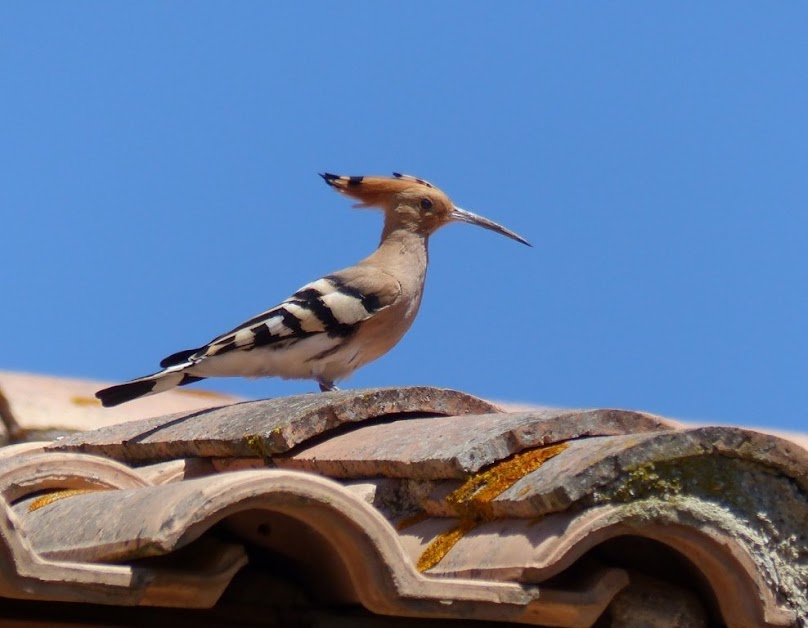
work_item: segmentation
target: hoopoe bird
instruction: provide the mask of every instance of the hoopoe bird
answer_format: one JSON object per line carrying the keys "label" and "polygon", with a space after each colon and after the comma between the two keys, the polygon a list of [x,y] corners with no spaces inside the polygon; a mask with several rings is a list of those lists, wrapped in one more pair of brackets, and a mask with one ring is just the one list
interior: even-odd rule
{"label": "hoopoe bird", "polygon": [[275,376],[287,379],[312,379],[317,381],[321,391],[335,390],[335,382],[349,376],[357,369],[382,356],[398,343],[411,326],[421,304],[428,261],[428,239],[437,229],[451,222],[464,222],[488,229],[530,246],[524,238],[496,223],[455,206],[448,196],[425,180],[397,173],[392,177],[372,176],[342,176],[326,173],[320,175],[328,185],[343,194],[359,201],[355,207],[376,207],[384,211],[384,225],[379,246],[371,255],[353,266],[325,276],[304,286],[280,304],[252,318],[201,347],[177,352],[161,361],[159,372],[96,392],[103,406],[109,407],[212,377],[242,376],[249,377]]}

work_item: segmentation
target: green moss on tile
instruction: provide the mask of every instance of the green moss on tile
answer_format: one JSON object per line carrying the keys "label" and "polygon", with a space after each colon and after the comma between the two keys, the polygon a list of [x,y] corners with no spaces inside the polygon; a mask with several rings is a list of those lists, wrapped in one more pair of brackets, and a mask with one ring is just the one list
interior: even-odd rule
{"label": "green moss on tile", "polygon": [[[612,485],[601,489],[593,494],[595,503],[615,502],[624,503],[639,499],[651,497],[667,500],[672,500],[683,494],[695,496],[711,501],[716,501],[744,510],[751,507],[748,488],[743,472],[748,463],[723,456],[697,456],[666,462],[646,463],[626,468],[622,477]],[[755,472],[760,473],[762,468],[756,467]]]}
{"label": "green moss on tile", "polygon": [[687,524],[695,527],[704,524],[717,526],[744,545],[773,590],[783,597],[799,616],[808,616],[808,599],[804,595],[808,582],[808,538],[805,523],[808,519],[808,496],[794,480],[771,468],[750,461],[718,454],[708,454],[673,460],[625,467],[618,480],[600,488],[578,505],[614,503],[626,505],[625,515],[636,522],[653,521],[658,522],[667,518],[665,504],[676,507],[678,523],[692,517]]}

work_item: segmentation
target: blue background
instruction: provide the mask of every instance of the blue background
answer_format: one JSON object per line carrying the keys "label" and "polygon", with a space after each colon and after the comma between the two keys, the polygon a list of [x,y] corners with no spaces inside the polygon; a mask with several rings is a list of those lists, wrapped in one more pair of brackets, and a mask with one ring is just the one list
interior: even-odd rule
{"label": "blue background", "polygon": [[[534,242],[534,250],[468,225],[451,225],[433,237],[427,290],[420,316],[399,347],[343,384],[348,387],[419,384],[453,387],[496,399],[559,405],[637,408],[686,419],[806,429],[808,170],[808,7],[805,3],[693,2],[488,3],[463,1],[390,3],[105,2],[4,3],[0,9],[0,183],[3,347],[0,368],[120,381],[154,371],[162,356],[196,346],[274,304],[308,281],[352,263],[373,250],[382,224],[379,214],[354,211],[315,175],[323,170],[344,174],[407,172],[430,179],[459,204],[501,222]],[[273,396],[315,390],[313,382],[214,380],[207,387],[252,396]]]}

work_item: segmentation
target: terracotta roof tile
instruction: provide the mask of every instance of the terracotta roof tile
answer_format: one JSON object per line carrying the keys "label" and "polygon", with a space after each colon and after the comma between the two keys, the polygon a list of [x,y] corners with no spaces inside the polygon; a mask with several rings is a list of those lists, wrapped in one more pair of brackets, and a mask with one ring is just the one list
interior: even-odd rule
{"label": "terracotta roof tile", "polygon": [[460,422],[456,416],[406,419],[360,427],[346,434],[337,435],[276,461],[279,466],[317,472],[333,477],[348,478],[378,475],[414,478],[462,478],[502,459],[526,449],[588,436],[671,429],[662,419],[646,414],[613,410],[577,411],[546,410],[504,414],[493,421],[490,414],[465,416]]}
{"label": "terracotta roof tile", "polygon": [[62,439],[57,445],[59,449],[92,452],[131,462],[157,460],[190,456],[217,457],[261,457],[282,453],[303,442],[344,425],[399,415],[458,415],[476,412],[499,412],[498,408],[489,402],[455,391],[422,387],[396,389],[375,389],[360,391],[339,391],[322,394],[311,394],[241,403],[228,406],[153,418],[145,421],[123,423]]}
{"label": "terracotta roof tile", "polygon": [[598,620],[624,626],[630,617],[654,625],[798,626],[808,615],[808,541],[808,452],[790,440],[732,427],[686,427],[653,415],[617,410],[539,410],[507,413],[493,404],[453,391],[419,388],[340,392],[242,403],[207,411],[175,414],[69,436],[51,445],[25,444],[0,449],[0,540],[0,595],[9,598],[82,601],[97,604],[208,607],[217,601],[248,560],[284,559],[324,600],[360,605],[381,615],[492,620],[555,626],[593,626]]}
{"label": "terracotta roof tile", "polygon": [[[241,400],[236,397],[199,389],[178,389],[159,396],[147,397],[116,408],[103,408],[94,396],[95,391],[111,384],[104,382],[0,371],[0,399],[5,398],[16,423],[23,429],[35,434],[62,433],[87,430],[118,423],[177,412],[198,410],[232,403]],[[0,414],[2,414],[2,401],[0,401]]]}

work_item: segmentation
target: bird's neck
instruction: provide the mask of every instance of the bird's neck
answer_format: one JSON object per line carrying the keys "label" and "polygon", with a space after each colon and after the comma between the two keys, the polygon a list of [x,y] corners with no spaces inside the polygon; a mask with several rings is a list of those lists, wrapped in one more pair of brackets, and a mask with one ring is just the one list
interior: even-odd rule
{"label": "bird's neck", "polygon": [[416,236],[425,240],[428,236],[423,229],[417,213],[410,208],[405,206],[399,206],[392,212],[388,207],[384,213],[384,225],[381,237],[381,244],[383,245],[385,241],[391,238],[402,238],[406,239],[410,236]]}
{"label": "bird's neck", "polygon": [[406,275],[416,279],[417,283],[423,284],[428,260],[428,236],[418,232],[409,225],[386,220],[379,247],[368,259],[369,262],[376,264],[397,276]]}

